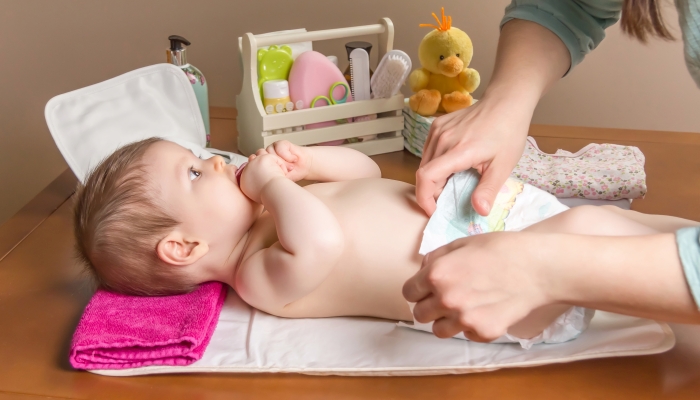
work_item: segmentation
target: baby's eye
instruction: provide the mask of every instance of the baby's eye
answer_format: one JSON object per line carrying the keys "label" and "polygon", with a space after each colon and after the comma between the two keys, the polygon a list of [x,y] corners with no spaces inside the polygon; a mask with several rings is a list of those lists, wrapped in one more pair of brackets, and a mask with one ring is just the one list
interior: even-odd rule
{"label": "baby's eye", "polygon": [[192,167],[189,170],[189,177],[191,181],[192,181],[201,176],[201,172],[199,171],[198,171]]}

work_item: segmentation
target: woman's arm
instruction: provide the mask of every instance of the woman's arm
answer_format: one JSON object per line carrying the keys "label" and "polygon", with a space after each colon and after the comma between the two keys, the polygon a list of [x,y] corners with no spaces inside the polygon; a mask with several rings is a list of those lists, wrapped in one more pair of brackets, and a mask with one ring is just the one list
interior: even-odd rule
{"label": "woman's arm", "polygon": [[512,171],[521,156],[534,109],[543,93],[565,74],[570,65],[569,52],[560,39],[549,30],[536,23],[522,20],[512,20],[504,25],[501,33],[493,76],[481,100],[472,106],[440,117],[433,122],[423,153],[423,159],[416,175],[418,204],[430,215],[434,212],[436,199],[451,174],[475,167],[483,176],[472,198],[474,209],[482,215],[487,215],[498,191]]}
{"label": "woman's arm", "polygon": [[700,313],[694,301],[683,271],[674,233],[656,235],[612,238],[571,235],[551,235],[545,238],[544,246],[548,247],[546,271],[550,271],[552,279],[548,289],[551,297],[556,301],[624,314],[681,323],[700,323]]}
{"label": "woman's arm", "polygon": [[674,322],[700,323],[700,312],[693,300],[681,266],[673,234],[666,234],[630,237],[610,237],[522,232],[496,232],[459,239],[427,255],[422,269],[404,285],[403,292],[408,301],[417,303],[413,315],[422,322],[435,320],[434,329],[439,329],[443,338],[461,332],[469,333],[469,339],[488,342],[499,337],[533,311],[552,304],[569,304],[625,314]]}
{"label": "woman's arm", "polygon": [[568,71],[579,62],[603,40],[606,28],[618,20],[623,0],[516,0],[508,6],[503,20],[494,73],[481,101],[470,107],[438,118],[434,122],[424,149],[421,167],[417,173],[417,202],[430,215],[434,212],[436,199],[451,173],[475,167],[483,176],[471,199],[474,209],[482,215],[487,215],[498,191],[517,163],[522,153],[533,112],[541,96]]}
{"label": "woman's arm", "polygon": [[[626,314],[675,322],[700,323],[700,243],[698,239],[700,226],[677,232],[678,247],[673,233],[660,233],[639,221],[601,207],[587,206],[574,208],[531,226],[522,232],[498,232],[459,239],[427,255],[421,270],[404,284],[404,294],[409,301],[417,302],[413,314],[419,322],[437,320],[434,326],[445,338],[461,331],[473,332],[471,339],[492,341],[531,313],[545,306],[560,304],[576,305]],[[691,288],[699,303],[692,301]]]}

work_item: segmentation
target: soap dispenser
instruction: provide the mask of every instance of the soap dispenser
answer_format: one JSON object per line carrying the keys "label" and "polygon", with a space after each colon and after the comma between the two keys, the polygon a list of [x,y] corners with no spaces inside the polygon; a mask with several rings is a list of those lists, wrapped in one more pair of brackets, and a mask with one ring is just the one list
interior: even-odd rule
{"label": "soap dispenser", "polygon": [[209,116],[208,93],[207,83],[204,76],[199,69],[188,63],[186,53],[186,48],[182,46],[188,46],[191,44],[188,40],[180,36],[174,35],[168,37],[170,43],[170,48],[166,50],[167,58],[167,62],[179,67],[187,76],[194,90],[199,107],[205,127],[206,135],[206,146],[210,148],[210,125]]}

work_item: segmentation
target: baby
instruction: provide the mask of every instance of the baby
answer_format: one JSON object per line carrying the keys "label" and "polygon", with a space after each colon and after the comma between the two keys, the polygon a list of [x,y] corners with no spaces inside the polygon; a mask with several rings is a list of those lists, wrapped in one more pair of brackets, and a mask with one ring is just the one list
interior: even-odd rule
{"label": "baby", "polygon": [[[242,169],[227,164],[218,155],[204,161],[179,145],[159,139],[149,139],[122,147],[106,159],[92,172],[77,194],[75,225],[78,253],[103,287],[123,293],[138,295],[163,295],[187,292],[206,281],[221,281],[231,286],[246,303],[273,315],[292,318],[347,316],[366,316],[413,322],[412,311],[402,294],[403,283],[420,269],[422,260],[419,249],[428,218],[415,202],[414,185],[382,178],[378,166],[366,155],[344,147],[299,147],[283,140],[257,152]],[[612,210],[595,207],[583,207],[563,212],[527,229],[543,231],[606,235],[631,235],[655,233],[655,229]],[[571,307],[561,304],[537,310],[507,331],[516,338],[531,338],[538,335]],[[323,182],[302,187],[295,183],[301,179]]]}

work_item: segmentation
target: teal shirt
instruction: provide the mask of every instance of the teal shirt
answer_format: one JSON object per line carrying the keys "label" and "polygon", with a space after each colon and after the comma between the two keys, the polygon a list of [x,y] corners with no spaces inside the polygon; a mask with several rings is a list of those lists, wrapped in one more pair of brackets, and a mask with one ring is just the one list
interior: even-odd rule
{"label": "teal shirt", "polygon": [[[588,53],[595,49],[605,37],[605,29],[619,21],[623,0],[513,0],[506,10],[500,26],[513,19],[522,19],[537,23],[549,29],[563,41],[571,54],[571,69],[580,63]],[[686,65],[697,86],[700,88],[700,0],[674,0],[679,14],[679,21],[682,33]],[[696,303],[700,309],[700,227],[680,229],[676,234],[677,245],[686,280]]]}
{"label": "teal shirt", "polygon": [[[605,29],[619,21],[623,0],[513,0],[510,5],[506,7],[505,14],[500,26],[513,19],[521,19],[535,22],[549,29],[561,39],[569,50],[571,57],[571,69],[580,63],[588,53],[595,49],[605,37]],[[679,16],[679,20],[683,39],[686,64],[691,75],[700,89],[700,2],[696,0],[675,0]]]}

